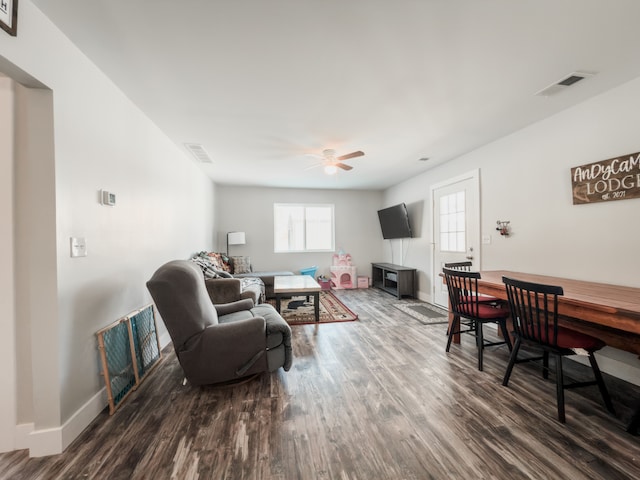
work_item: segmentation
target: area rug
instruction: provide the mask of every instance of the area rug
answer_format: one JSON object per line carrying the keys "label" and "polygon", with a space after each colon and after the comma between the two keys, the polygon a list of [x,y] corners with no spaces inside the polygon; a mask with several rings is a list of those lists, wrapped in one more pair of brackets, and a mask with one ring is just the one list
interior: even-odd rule
{"label": "area rug", "polygon": [[[289,299],[281,299],[281,315],[290,325],[311,324],[316,323],[314,313],[313,296],[309,297],[308,303],[305,296],[295,296]],[[357,320],[358,316],[347,307],[330,291],[320,291],[320,318],[319,323],[346,322]],[[275,307],[275,299],[269,299],[269,303]]]}
{"label": "area rug", "polygon": [[433,305],[425,303],[400,303],[398,304],[394,304],[394,306],[413,318],[426,325],[430,325],[448,323],[448,311]]}

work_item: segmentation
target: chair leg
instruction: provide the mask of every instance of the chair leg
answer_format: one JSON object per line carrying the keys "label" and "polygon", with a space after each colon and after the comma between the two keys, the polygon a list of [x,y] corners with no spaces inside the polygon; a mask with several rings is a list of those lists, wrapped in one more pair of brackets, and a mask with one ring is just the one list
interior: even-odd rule
{"label": "chair leg", "polygon": [[545,350],[544,352],[543,350],[543,369],[542,374],[544,379],[548,379],[549,371],[549,352]]}
{"label": "chair leg", "polygon": [[521,341],[519,337],[517,337],[511,353],[508,365],[505,374],[502,385],[504,386],[508,386],[508,382],[510,378],[513,368],[517,359],[518,352],[521,344]]}
{"label": "chair leg", "polygon": [[483,329],[483,323],[479,321],[476,321],[476,335],[478,354],[478,370],[483,372],[483,352],[484,348]]}
{"label": "chair leg", "polygon": [[633,435],[638,435],[638,428],[640,425],[640,405],[639,403],[628,425],[626,430],[627,432],[632,434]]}
{"label": "chair leg", "polygon": [[562,355],[555,355],[556,363],[556,377],[557,399],[558,420],[562,423],[566,422],[565,414],[564,399],[564,385],[562,363]]}
{"label": "chair leg", "polygon": [[448,339],[446,348],[446,352],[449,352],[453,337],[460,329],[460,317],[454,315],[453,320],[449,329]]}
{"label": "chair leg", "polygon": [[509,350],[511,352],[513,348],[511,341],[510,336],[508,332],[506,324],[506,320],[503,320],[498,322],[502,335]]}
{"label": "chair leg", "polygon": [[602,375],[596,360],[593,352],[589,352],[589,360],[592,367],[597,384],[604,402],[607,409],[610,413],[615,415],[615,411],[609,394],[607,389]]}

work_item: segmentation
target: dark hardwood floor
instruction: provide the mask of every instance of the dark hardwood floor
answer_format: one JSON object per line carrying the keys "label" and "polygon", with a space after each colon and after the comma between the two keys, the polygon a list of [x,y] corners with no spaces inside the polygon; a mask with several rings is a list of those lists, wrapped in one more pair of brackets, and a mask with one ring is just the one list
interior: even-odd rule
{"label": "dark hardwood floor", "polygon": [[[596,388],[566,391],[567,424],[557,423],[554,382],[544,381],[533,365],[517,365],[508,388],[501,385],[508,353],[505,347],[485,351],[484,372],[477,371],[474,341],[468,335],[446,355],[446,325],[424,325],[394,307],[399,300],[379,290],[338,291],[339,297],[361,317],[358,322],[293,326],[294,362],[291,371],[266,374],[236,387],[183,387],[181,370],[171,349],[165,349],[165,359],[111,418],[105,410],[62,455],[31,459],[25,450],[0,455],[0,478],[5,479],[338,479],[342,480],[409,479],[640,479],[640,439],[623,431],[636,401],[640,400],[640,389],[606,375],[617,412],[615,418],[606,412]],[[579,377],[590,370],[574,362],[573,373]]]}

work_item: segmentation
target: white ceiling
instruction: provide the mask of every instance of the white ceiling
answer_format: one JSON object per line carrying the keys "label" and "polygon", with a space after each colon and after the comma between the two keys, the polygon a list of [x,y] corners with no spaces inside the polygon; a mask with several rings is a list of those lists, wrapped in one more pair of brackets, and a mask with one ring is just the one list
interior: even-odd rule
{"label": "white ceiling", "polygon": [[[201,166],[217,183],[312,188],[386,188],[640,75],[640,0],[135,0],[32,0],[97,66],[187,154],[183,143],[203,144],[214,164]],[[326,148],[334,148],[338,155],[361,149],[367,155],[348,161],[355,169],[327,177],[320,168],[306,169],[318,161],[304,154],[319,153]],[[536,92],[576,70],[597,74],[552,97],[534,96]]]}

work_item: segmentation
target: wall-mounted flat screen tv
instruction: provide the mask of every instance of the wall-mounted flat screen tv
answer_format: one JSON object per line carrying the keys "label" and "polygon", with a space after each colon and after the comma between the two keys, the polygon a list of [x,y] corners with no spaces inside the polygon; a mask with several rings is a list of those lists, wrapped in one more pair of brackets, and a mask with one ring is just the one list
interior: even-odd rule
{"label": "wall-mounted flat screen tv", "polygon": [[386,239],[407,238],[412,237],[412,233],[409,220],[406,204],[402,203],[397,205],[382,209],[378,211],[378,215],[382,232],[383,238]]}

